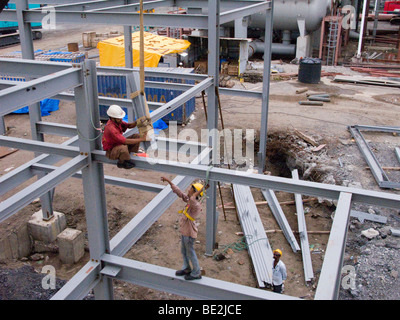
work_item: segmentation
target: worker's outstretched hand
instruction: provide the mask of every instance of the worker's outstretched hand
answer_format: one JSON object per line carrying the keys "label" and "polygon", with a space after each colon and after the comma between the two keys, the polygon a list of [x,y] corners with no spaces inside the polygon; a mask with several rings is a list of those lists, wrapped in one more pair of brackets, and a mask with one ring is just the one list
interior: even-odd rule
{"label": "worker's outstretched hand", "polygon": [[171,183],[170,180],[164,177],[161,177],[161,181],[164,182]]}

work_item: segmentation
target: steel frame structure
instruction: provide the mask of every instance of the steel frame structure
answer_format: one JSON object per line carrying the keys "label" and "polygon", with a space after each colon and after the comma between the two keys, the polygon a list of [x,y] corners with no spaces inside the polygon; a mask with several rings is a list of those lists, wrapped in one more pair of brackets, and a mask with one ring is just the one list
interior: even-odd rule
{"label": "steel frame structure", "polygon": [[[2,20],[19,21],[23,59],[0,59],[0,74],[23,75],[28,77],[25,83],[0,83],[0,117],[29,104],[33,140],[0,136],[0,145],[29,150],[37,154],[35,158],[0,178],[1,192],[7,192],[36,174],[40,178],[36,182],[0,203],[0,221],[3,221],[40,195],[43,207],[50,190],[69,177],[82,178],[90,253],[90,261],[51,299],[83,299],[92,288],[96,299],[113,299],[112,280],[116,279],[173,293],[200,299],[297,299],[289,296],[205,277],[195,282],[185,281],[175,276],[174,270],[127,259],[122,257],[143,234],[175,200],[176,196],[169,187],[104,176],[103,163],[115,163],[104,156],[97,129],[100,125],[95,61],[90,60],[74,65],[59,63],[33,61],[33,48],[29,23],[42,20],[42,14],[36,10],[28,10],[28,0],[17,0],[17,10],[5,10],[1,16]],[[209,166],[212,159],[217,156],[213,148],[214,137],[210,136],[208,146],[199,146],[200,153],[190,164],[134,157],[138,168],[148,170],[178,174],[173,182],[181,188],[186,188],[194,178],[208,179],[211,183],[208,192],[206,224],[207,252],[213,252],[217,219],[216,210],[216,181],[339,200],[316,293],[315,299],[333,299],[337,297],[348,223],[352,201],[399,209],[400,205],[400,196],[392,194],[271,176],[247,173]],[[258,156],[265,162],[269,88],[270,50],[272,35],[273,1],[222,1],[230,10],[221,13],[219,0],[180,1],[164,1],[146,2],[149,7],[160,5],[166,6],[199,7],[208,5],[209,15],[145,15],[145,24],[155,26],[182,26],[209,29],[208,69],[210,73],[197,84],[175,99],[157,108],[151,115],[153,121],[161,118],[201,91],[207,91],[208,105],[208,129],[217,129],[218,115],[216,90],[219,72],[219,23],[241,18],[260,10],[267,10],[264,79],[262,94],[235,90],[220,90],[227,94],[256,95],[262,99],[261,146]],[[58,23],[87,23],[116,24],[128,27],[139,21],[133,1],[125,0],[79,1],[73,4],[56,6]],[[158,193],[153,200],[110,240],[108,232],[105,191],[105,182]],[[72,88],[75,94],[67,99],[74,99],[77,115],[76,127],[42,122],[37,102],[44,98],[61,97],[63,92]],[[43,134],[57,134],[71,136],[69,140],[61,144],[43,142]],[[60,166],[53,166],[64,157],[73,158]],[[49,0],[39,2],[58,3],[63,1]],[[128,69],[117,69],[121,72],[134,72]],[[179,141],[164,141],[175,145]],[[125,12],[128,7],[134,12]]]}
{"label": "steel frame structure", "polygon": [[[361,132],[361,131],[382,132],[386,132],[400,134],[400,127],[382,127],[374,126],[356,125],[348,127],[349,130],[356,142],[375,179],[381,188],[400,188],[400,182],[395,182],[391,181],[380,164],[376,156],[371,149],[368,144]],[[397,148],[394,149],[397,158],[400,162],[400,156]]]}

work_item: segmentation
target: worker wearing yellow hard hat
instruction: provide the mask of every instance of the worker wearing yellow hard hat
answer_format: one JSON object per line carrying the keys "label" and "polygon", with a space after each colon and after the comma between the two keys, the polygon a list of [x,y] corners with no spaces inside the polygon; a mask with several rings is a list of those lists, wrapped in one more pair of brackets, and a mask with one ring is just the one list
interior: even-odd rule
{"label": "worker wearing yellow hard hat", "polygon": [[181,251],[183,258],[183,265],[181,269],[175,272],[176,276],[184,276],[184,280],[192,280],[201,279],[201,270],[194,247],[194,243],[198,233],[197,224],[196,220],[202,211],[201,201],[199,201],[199,197],[203,196],[204,190],[203,192],[204,186],[200,183],[193,183],[186,192],[184,192],[167,178],[165,177],[161,177],[161,182],[166,182],[170,185],[173,192],[186,203],[184,210],[178,211],[181,215],[179,220],[180,228],[179,228],[181,236]]}
{"label": "worker wearing yellow hard hat", "polygon": [[272,273],[273,271],[272,279],[273,291],[277,293],[282,293],[284,288],[284,284],[287,277],[287,273],[285,264],[279,259],[282,257],[282,251],[279,249],[275,249],[273,252],[273,260],[274,258]]}

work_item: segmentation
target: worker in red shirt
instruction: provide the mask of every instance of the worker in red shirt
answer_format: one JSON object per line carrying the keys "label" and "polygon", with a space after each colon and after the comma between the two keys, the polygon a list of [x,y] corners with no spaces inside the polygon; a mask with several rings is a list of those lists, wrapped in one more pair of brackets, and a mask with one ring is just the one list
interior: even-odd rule
{"label": "worker in red shirt", "polygon": [[110,118],[105,127],[102,139],[103,150],[106,151],[106,157],[112,160],[118,160],[117,164],[118,168],[132,169],[135,165],[130,155],[131,152],[138,153],[140,142],[146,141],[146,134],[142,137],[138,134],[133,134],[127,138],[122,135],[126,130],[137,126],[137,122],[128,123],[123,121],[125,113],[121,107],[117,105],[111,105],[107,111],[107,114]]}

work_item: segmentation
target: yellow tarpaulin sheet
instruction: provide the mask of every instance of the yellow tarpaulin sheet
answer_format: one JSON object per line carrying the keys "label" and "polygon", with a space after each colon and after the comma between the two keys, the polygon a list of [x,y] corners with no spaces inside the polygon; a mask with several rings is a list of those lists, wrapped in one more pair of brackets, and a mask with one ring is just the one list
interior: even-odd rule
{"label": "yellow tarpaulin sheet", "polygon": [[[175,53],[180,53],[187,49],[190,45],[190,41],[177,39],[161,36],[146,32],[144,34],[145,67],[157,67],[160,59],[163,55]],[[124,36],[117,37],[104,40],[98,43],[97,48],[99,49],[100,63],[101,66],[110,66],[125,67],[125,57]],[[140,32],[132,33],[132,41],[133,63],[133,67],[139,67],[139,50]]]}

